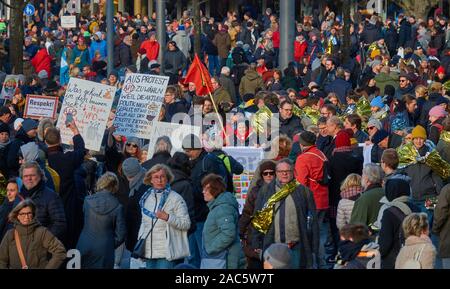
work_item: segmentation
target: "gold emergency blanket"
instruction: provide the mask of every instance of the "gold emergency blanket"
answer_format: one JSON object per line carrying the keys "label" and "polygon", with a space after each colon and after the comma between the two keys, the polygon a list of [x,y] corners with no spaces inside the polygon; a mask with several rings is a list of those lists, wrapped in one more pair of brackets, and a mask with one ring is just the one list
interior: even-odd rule
{"label": "gold emergency blanket", "polygon": [[363,95],[358,101],[356,104],[356,113],[364,119],[369,119],[372,114],[371,109],[370,103]]}
{"label": "gold emergency blanket", "polygon": [[403,168],[417,163],[423,163],[429,167],[434,172],[439,175],[442,179],[447,180],[450,176],[450,164],[443,160],[439,154],[436,149],[432,149],[432,151],[428,153],[422,158],[419,153],[412,143],[408,143],[398,148],[397,150],[399,157],[399,168]]}
{"label": "gold emergency blanket", "polygon": [[443,130],[440,134],[440,140],[442,140],[446,142],[450,143],[450,133],[449,131],[445,131]]}
{"label": "gold emergency blanket", "polygon": [[272,116],[272,112],[271,111],[268,107],[264,105],[262,108],[257,111],[253,117],[252,122],[253,129],[255,129],[258,134],[262,134],[265,133],[265,129],[269,124],[269,122]]}
{"label": "gold emergency blanket", "polygon": [[262,210],[256,212],[253,217],[251,223],[255,229],[264,234],[266,234],[269,229],[273,219],[274,208],[275,204],[283,199],[293,192],[299,184],[294,180],[289,183],[283,186],[280,190],[270,197],[264,206]]}

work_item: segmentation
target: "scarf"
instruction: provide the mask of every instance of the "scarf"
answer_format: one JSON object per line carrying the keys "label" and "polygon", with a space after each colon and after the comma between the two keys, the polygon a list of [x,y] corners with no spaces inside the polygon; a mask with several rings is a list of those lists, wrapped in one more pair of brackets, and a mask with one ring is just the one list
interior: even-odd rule
{"label": "scarf", "polygon": [[361,194],[363,192],[363,188],[360,186],[353,186],[341,191],[341,193],[340,194],[342,199],[347,199],[355,201]]}
{"label": "scarf", "polygon": [[262,210],[256,212],[251,222],[254,228],[263,234],[267,233],[271,225],[273,220],[274,208],[276,203],[282,200],[292,193],[297,188],[298,184],[295,179],[287,184],[283,185],[279,190],[276,187],[276,192],[271,196],[265,204]]}
{"label": "scarf", "polygon": [[7,140],[9,141],[5,143],[0,143],[0,149],[4,149],[7,145],[11,143],[11,140]]}
{"label": "scarf", "polygon": [[130,192],[129,193],[129,197],[131,198],[138,189],[143,182],[144,177],[146,172],[144,169],[141,169],[141,170],[137,175],[133,177],[129,183]]}
{"label": "scarf", "polygon": [[[156,211],[161,211],[164,206],[171,189],[169,184],[167,184],[166,188],[162,190],[157,190],[152,187],[148,189],[139,202],[140,205],[142,209],[142,213],[146,215],[152,219],[157,219],[156,215]],[[145,202],[150,195],[153,194],[159,194],[157,193],[162,194],[162,195],[156,210],[154,212],[150,211],[144,206]]]}

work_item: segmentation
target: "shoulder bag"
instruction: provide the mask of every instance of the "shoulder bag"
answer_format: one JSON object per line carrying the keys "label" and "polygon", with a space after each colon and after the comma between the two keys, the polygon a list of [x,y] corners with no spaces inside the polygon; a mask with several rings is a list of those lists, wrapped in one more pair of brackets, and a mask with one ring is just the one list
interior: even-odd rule
{"label": "shoulder bag", "polygon": [[26,259],[25,258],[20,240],[20,238],[17,230],[15,228],[14,233],[14,235],[16,246],[21,264],[22,265],[22,269],[29,269],[26,263]]}

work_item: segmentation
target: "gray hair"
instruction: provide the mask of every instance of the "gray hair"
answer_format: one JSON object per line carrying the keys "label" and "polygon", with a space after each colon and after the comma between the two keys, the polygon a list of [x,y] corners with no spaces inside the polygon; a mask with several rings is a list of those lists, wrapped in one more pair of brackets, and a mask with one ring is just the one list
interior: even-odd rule
{"label": "gray hair", "polygon": [[171,171],[171,170],[167,165],[161,164],[155,164],[145,175],[144,180],[144,184],[148,185],[152,185],[151,183],[152,175],[162,170],[164,171],[166,175],[167,181],[169,184],[173,181],[174,177],[174,176]]}
{"label": "gray hair", "polygon": [[383,176],[383,173],[381,168],[379,165],[372,163],[368,163],[363,169],[363,176],[366,176],[368,180],[371,184],[381,184]]}
{"label": "gray hair", "polygon": [[338,116],[332,116],[328,118],[327,123],[330,122],[328,123],[335,124],[337,127],[342,128],[343,128],[343,124],[341,120]]}
{"label": "gray hair", "polygon": [[172,144],[170,138],[167,136],[162,136],[158,138],[155,144],[154,151],[154,153],[165,152],[166,152],[170,153],[172,150]]}
{"label": "gray hair", "polygon": [[230,72],[230,68],[226,66],[224,66],[223,68],[222,66],[221,73],[222,74],[223,74],[227,76],[229,76],[231,71]]}
{"label": "gray hair", "polygon": [[40,176],[41,180],[43,180],[45,183],[47,180],[44,172],[38,163],[39,162],[34,161],[30,161],[22,164],[19,171],[19,176],[20,174],[21,179],[23,179],[23,173],[24,169],[34,168],[36,171]]}
{"label": "gray hair", "polygon": [[281,164],[283,164],[284,163],[289,165],[291,170],[293,170],[294,165],[292,161],[288,158],[286,158],[279,160],[276,164],[276,168]]}
{"label": "gray hair", "polygon": [[115,173],[109,172],[107,172],[101,176],[98,180],[96,184],[96,192],[99,192],[105,190],[109,192],[114,194],[118,192],[119,190],[119,182],[118,178]]}
{"label": "gray hair", "polygon": [[8,216],[9,221],[12,222],[15,220],[17,220],[19,213],[23,208],[30,207],[31,210],[33,214],[33,219],[36,215],[36,206],[34,202],[31,199],[27,198],[19,203],[10,213]]}

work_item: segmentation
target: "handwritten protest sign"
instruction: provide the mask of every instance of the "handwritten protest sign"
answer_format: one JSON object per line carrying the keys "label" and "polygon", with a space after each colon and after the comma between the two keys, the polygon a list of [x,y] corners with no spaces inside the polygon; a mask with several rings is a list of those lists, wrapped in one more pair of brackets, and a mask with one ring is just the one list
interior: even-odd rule
{"label": "handwritten protest sign", "polygon": [[151,128],[150,134],[151,136],[149,144],[148,157],[149,160],[153,155],[155,145],[158,138],[162,136],[167,136],[170,138],[172,145],[172,149],[171,154],[177,151],[182,151],[182,142],[185,136],[190,134],[194,134],[200,137],[201,127],[174,123],[160,122],[154,122]]}
{"label": "handwritten protest sign", "polygon": [[247,197],[248,190],[249,188],[255,172],[258,167],[259,163],[263,160],[264,156],[264,152],[262,148],[248,147],[223,147],[223,151],[237,160],[244,168],[244,172],[240,175],[233,175],[233,182],[236,193],[236,197],[239,204],[239,210],[241,214],[242,212],[243,206]]}
{"label": "handwritten protest sign", "polygon": [[125,78],[124,84],[118,104],[114,125],[117,127],[116,134],[131,137],[133,136],[144,139],[154,138],[151,134],[151,127],[154,120],[158,120],[164,97],[165,91],[169,81],[169,77],[143,74],[127,74]]}
{"label": "handwritten protest sign", "polygon": [[101,145],[112,104],[114,95],[116,91],[115,87],[75,78],[70,78],[59,117],[57,125],[61,132],[62,142],[66,144],[72,144],[72,133],[65,125],[67,114],[71,113],[80,132],[84,140],[87,149],[98,151],[100,150]]}
{"label": "handwritten protest sign", "polygon": [[61,27],[64,28],[70,29],[71,28],[76,28],[76,16],[61,16]]}
{"label": "handwritten protest sign", "polygon": [[0,99],[12,99],[15,93],[16,89],[19,85],[19,79],[18,75],[7,75],[3,83],[2,90],[0,95]]}
{"label": "handwritten protest sign", "polygon": [[33,95],[27,95],[25,103],[24,118],[31,118],[35,119],[46,118],[56,119],[56,114],[58,103],[58,97],[47,96]]}

